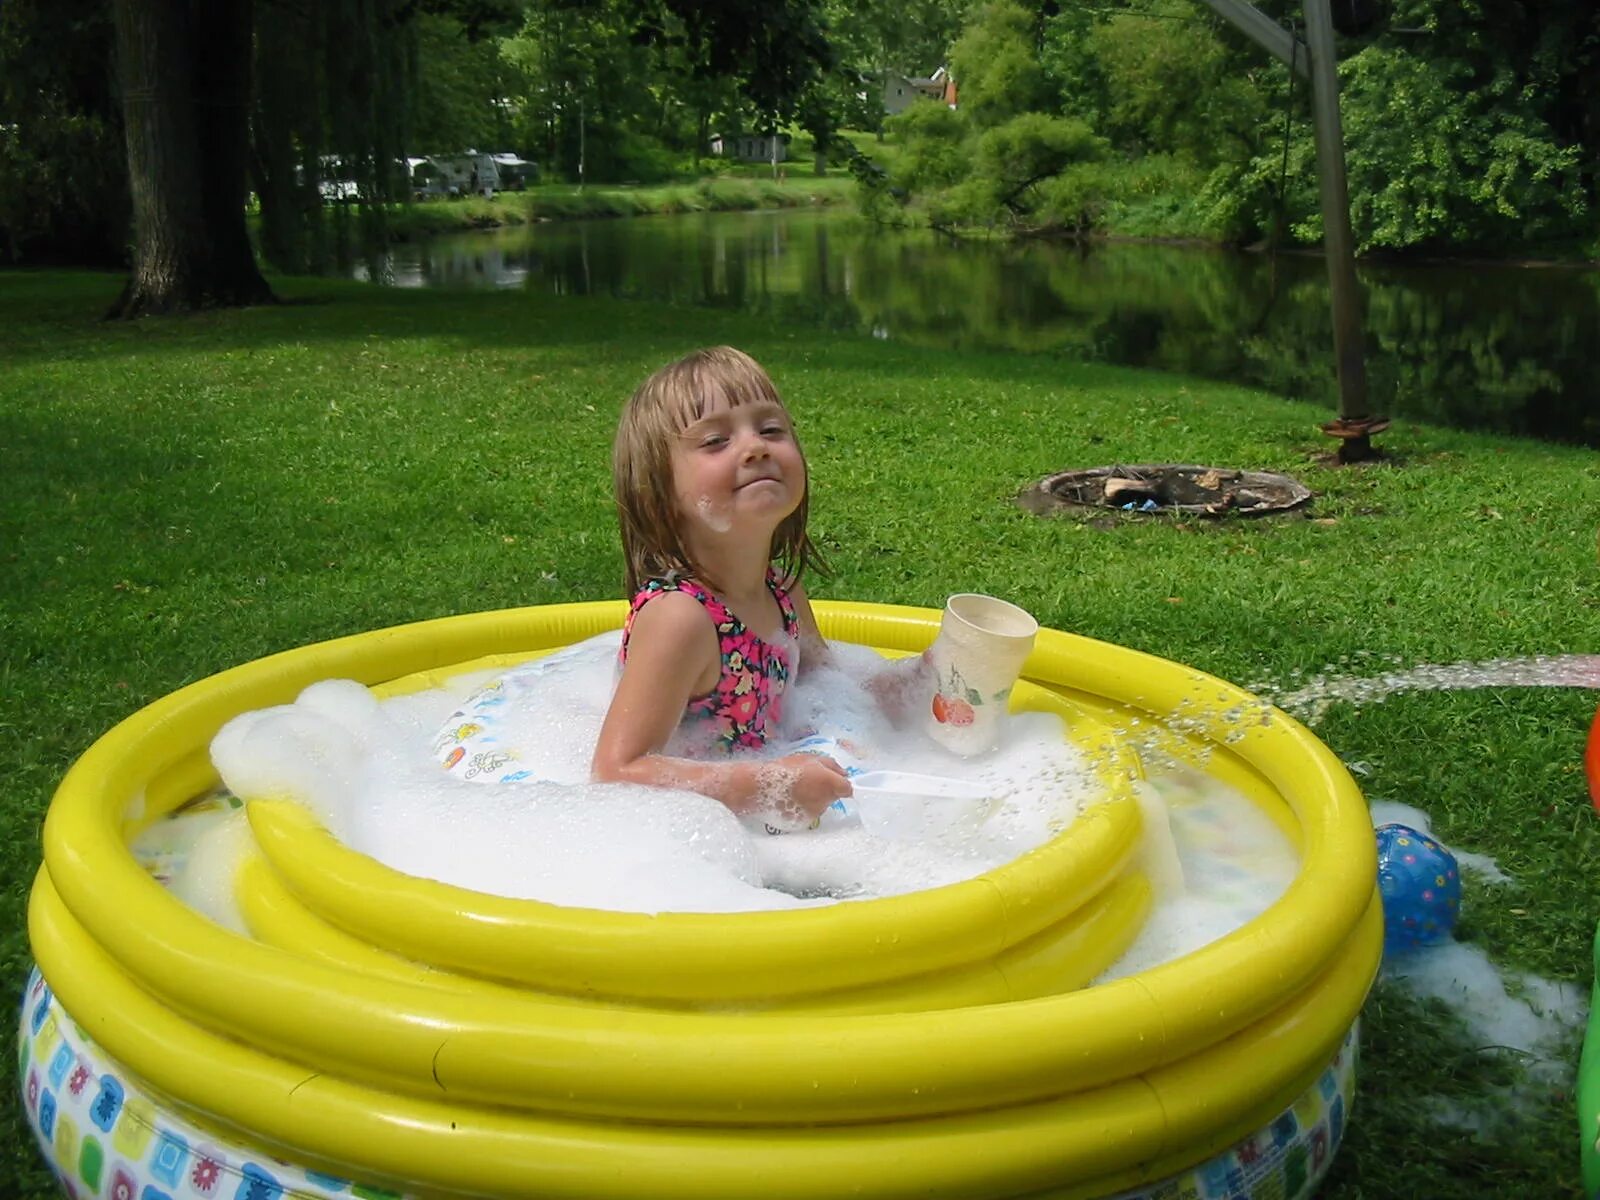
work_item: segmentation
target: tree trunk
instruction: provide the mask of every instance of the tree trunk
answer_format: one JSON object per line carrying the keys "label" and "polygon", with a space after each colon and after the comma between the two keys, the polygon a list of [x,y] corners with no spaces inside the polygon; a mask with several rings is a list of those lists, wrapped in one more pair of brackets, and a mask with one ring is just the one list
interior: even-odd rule
{"label": "tree trunk", "polygon": [[245,305],[273,301],[274,296],[259,271],[244,216],[248,197],[249,123],[252,71],[253,0],[194,0],[193,7],[197,20],[193,59],[199,152],[205,167],[201,178],[203,204],[213,243],[214,293],[224,305]]}
{"label": "tree trunk", "polygon": [[251,0],[115,0],[114,7],[135,231],[133,272],[127,286],[108,316],[124,317],[271,302],[274,298],[256,264],[244,222],[248,144],[247,111],[252,13]]}

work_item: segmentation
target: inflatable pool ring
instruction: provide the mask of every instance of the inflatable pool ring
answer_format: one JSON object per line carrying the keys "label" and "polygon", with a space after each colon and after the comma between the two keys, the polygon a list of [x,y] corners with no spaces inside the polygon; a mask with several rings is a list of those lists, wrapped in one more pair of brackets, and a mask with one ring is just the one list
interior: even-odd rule
{"label": "inflatable pool ring", "polygon": [[484,782],[515,782],[535,777],[519,758],[519,746],[506,733],[503,718],[507,712],[516,711],[521,701],[537,690],[545,669],[543,660],[532,660],[502,673],[470,695],[446,720],[433,741],[432,752],[446,770],[463,779]]}
{"label": "inflatable pool ring", "polygon": [[[25,989],[21,1060],[26,1116],[56,1174],[77,1196],[121,1200],[171,1200],[192,1196],[270,1200],[405,1200],[407,1193],[358,1183],[286,1161],[197,1124],[103,1053],[67,1016],[35,968]],[[1119,1200],[1165,1200],[1168,1196],[1208,1200],[1303,1196],[1323,1173],[1339,1145],[1352,1100],[1357,1036],[1354,1027],[1319,1077],[1272,1121],[1216,1156],[1155,1186],[1119,1193]]]}
{"label": "inflatable pool ring", "polygon": [[[229,932],[176,901],[131,856],[138,832],[216,785],[205,747],[223,722],[333,676],[404,689],[521,660],[621,624],[620,602],[485,614],[378,631],[253,662],[165,697],[109,732],[70,770],[51,807],[28,923],[40,974],[25,995],[19,1048],[24,1102],[47,1158],[80,1197],[475,1195],[736,1200],[743,1197],[1064,1195],[1307,1196],[1347,1120],[1355,1020],[1382,951],[1373,841],[1362,798],[1336,759],[1304,729],[1278,712],[1234,741],[1194,743],[1192,756],[1258,804],[1299,846],[1302,871],[1279,900],[1240,930],[1179,960],[1109,983],[1086,986],[1129,943],[1150,903],[1137,865],[1138,811],[1111,726],[1247,697],[1219,680],[1117,647],[1043,630],[1017,701],[1063,713],[1076,740],[1098,754],[1108,798],[1043,846],[983,877],[913,895],[781,912],[653,915],[582,910],[493,897],[404,876],[339,844],[292,800],[248,800],[255,849],[235,881],[250,937]],[[937,630],[937,611],[818,603],[827,635],[899,652],[924,649]]]}

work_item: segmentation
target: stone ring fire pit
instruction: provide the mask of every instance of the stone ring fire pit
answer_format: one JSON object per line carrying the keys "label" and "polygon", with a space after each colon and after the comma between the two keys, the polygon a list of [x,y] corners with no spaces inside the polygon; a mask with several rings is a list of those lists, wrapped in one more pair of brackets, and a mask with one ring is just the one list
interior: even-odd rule
{"label": "stone ring fire pit", "polygon": [[1021,493],[1017,500],[1032,513],[1110,509],[1142,513],[1183,513],[1215,517],[1227,515],[1256,516],[1293,510],[1308,503],[1313,493],[1297,480],[1279,473],[1179,464],[1117,465],[1062,472],[1047,477]]}

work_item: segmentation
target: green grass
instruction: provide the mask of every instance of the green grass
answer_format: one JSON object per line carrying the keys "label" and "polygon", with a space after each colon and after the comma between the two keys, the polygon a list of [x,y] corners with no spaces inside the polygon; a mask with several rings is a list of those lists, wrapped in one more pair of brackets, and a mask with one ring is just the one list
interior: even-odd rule
{"label": "green grass", "polygon": [[520,192],[499,192],[490,200],[480,196],[432,200],[391,207],[386,217],[392,239],[409,240],[465,229],[528,224],[536,221],[715,211],[728,211],[854,203],[854,183],[837,170],[823,177],[813,176],[808,162],[783,164],[784,178],[772,180],[769,167],[747,164],[694,182],[648,186],[541,184]]}
{"label": "green grass", "polygon": [[[71,760],[122,716],[190,681],[275,650],[379,626],[471,610],[617,596],[621,576],[606,462],[617,406],[648,370],[696,345],[732,340],[768,365],[799,419],[814,478],[813,529],[837,570],[813,595],[926,605],[969,587],[1009,596],[1053,626],[1136,647],[1240,681],[1281,680],[1349,657],[1413,663],[1600,650],[1595,517],[1600,511],[1600,455],[1400,423],[1382,438],[1391,462],[1347,471],[1318,466],[1320,411],[1233,387],[1039,356],[931,352],[721,312],[534,296],[368,290],[359,284],[280,278],[286,306],[123,325],[98,321],[122,281],[93,273],[6,273],[0,289],[0,726],[10,758],[3,785],[4,935],[0,985],[16,996],[26,970],[25,903],[47,800]],[[1335,708],[1319,731],[1343,758],[1371,763],[1367,793],[1427,808],[1446,842],[1496,856],[1518,881],[1510,890],[1468,886],[1463,932],[1503,966],[1587,982],[1600,840],[1578,766],[1593,693],[1504,690],[1407,696],[1365,709]],[[1327,1197],[1575,1197],[1579,1191],[1570,1093],[1546,1090],[1507,1114],[1507,1127],[1468,1139],[1424,1124],[1420,1099],[1482,1092],[1505,1072],[1438,1013],[1386,987],[1369,1002],[1359,1098]],[[1038,519],[1012,506],[1015,491],[1053,470],[1116,462],[1183,461],[1290,471],[1318,493],[1311,516],[1266,522]],[[7,1088],[0,1196],[46,1196],[48,1183]]]}
{"label": "green grass", "polygon": [[904,152],[897,136],[887,133],[880,139],[878,135],[872,132],[856,131],[840,131],[840,137],[851,144],[861,153],[892,173]]}

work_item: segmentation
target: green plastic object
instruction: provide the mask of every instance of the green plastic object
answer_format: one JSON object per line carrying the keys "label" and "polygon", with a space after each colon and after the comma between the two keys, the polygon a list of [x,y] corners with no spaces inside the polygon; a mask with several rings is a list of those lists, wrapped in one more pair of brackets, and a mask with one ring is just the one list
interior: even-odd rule
{"label": "green plastic object", "polygon": [[1577,1104],[1580,1129],[1581,1157],[1585,1196],[1593,1200],[1600,1200],[1600,928],[1597,928],[1594,950],[1596,973],[1588,1026],[1578,1073]]}

